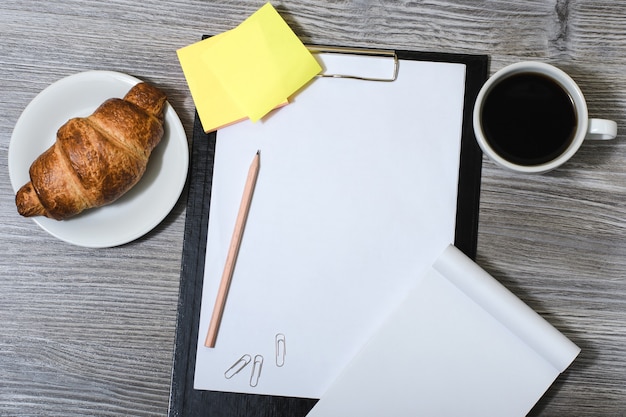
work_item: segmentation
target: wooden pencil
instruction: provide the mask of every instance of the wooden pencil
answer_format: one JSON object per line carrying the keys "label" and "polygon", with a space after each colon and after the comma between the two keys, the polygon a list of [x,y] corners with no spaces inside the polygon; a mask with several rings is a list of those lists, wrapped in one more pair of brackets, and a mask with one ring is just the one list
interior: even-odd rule
{"label": "wooden pencil", "polygon": [[205,346],[211,348],[215,347],[217,335],[222,318],[227,297],[235,266],[245,227],[257,179],[260,166],[260,151],[257,152],[250,166],[243,193],[236,221],[219,287],[205,342]]}

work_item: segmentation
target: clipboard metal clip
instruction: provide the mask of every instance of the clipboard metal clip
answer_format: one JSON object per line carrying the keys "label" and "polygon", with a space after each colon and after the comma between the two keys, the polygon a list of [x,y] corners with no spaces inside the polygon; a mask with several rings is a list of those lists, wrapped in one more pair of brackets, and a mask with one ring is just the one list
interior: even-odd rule
{"label": "clipboard metal clip", "polygon": [[322,73],[317,75],[317,77],[332,78],[343,78],[367,81],[386,82],[392,82],[397,79],[399,68],[399,61],[395,50],[374,49],[360,48],[342,47],[319,45],[305,45],[311,53],[329,53],[340,54],[361,55],[377,57],[385,57],[393,59],[393,69],[392,74],[388,77],[384,78],[334,73]]}

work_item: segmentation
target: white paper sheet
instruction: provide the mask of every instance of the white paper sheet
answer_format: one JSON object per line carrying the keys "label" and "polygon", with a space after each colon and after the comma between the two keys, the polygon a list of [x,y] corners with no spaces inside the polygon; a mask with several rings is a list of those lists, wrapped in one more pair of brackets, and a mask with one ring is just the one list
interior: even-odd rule
{"label": "white paper sheet", "polygon": [[[465,73],[465,65],[401,60],[398,80],[391,83],[319,78],[297,95],[293,102],[259,123],[244,122],[218,131],[212,191],[194,389],[319,398],[366,341],[415,284],[415,278],[454,238]],[[248,168],[257,149],[261,149],[261,168],[215,349],[203,346]],[[228,380],[223,373],[244,354],[265,359],[257,386],[250,385],[252,363]],[[287,354],[282,368],[275,365],[275,335],[284,334]],[[368,65],[365,58],[350,65]],[[321,57],[329,65],[334,55]]]}
{"label": "white paper sheet", "polygon": [[577,356],[580,349],[457,249],[450,245],[433,265],[420,274],[415,288],[397,310],[348,365],[306,417],[325,417],[348,416],[371,417],[389,416],[400,417],[428,416],[511,417],[526,415],[552,382]]}

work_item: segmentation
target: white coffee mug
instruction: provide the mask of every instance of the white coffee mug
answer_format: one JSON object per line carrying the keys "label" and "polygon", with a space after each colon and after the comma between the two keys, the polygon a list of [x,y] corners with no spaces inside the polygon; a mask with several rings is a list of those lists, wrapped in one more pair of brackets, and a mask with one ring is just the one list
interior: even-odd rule
{"label": "white coffee mug", "polygon": [[[575,154],[585,139],[615,139],[617,132],[617,124],[610,120],[589,118],[585,99],[579,87],[565,72],[549,64],[529,61],[512,64],[496,72],[482,87],[477,97],[473,115],[474,130],[477,141],[484,154],[501,166],[517,172],[528,173],[543,173],[559,167]],[[557,97],[563,95],[560,101],[552,102],[542,100],[546,94],[534,96],[527,100],[529,95],[535,94],[537,87],[531,84],[523,84],[523,80],[535,80],[554,90]],[[551,145],[551,154],[541,155],[544,139],[550,139],[550,134],[553,130],[564,138],[560,145]],[[552,114],[553,110],[563,110],[564,118],[555,120]],[[567,117],[567,113],[571,113],[571,117]],[[533,107],[532,111],[526,107]],[[559,87],[562,91],[556,91]]]}

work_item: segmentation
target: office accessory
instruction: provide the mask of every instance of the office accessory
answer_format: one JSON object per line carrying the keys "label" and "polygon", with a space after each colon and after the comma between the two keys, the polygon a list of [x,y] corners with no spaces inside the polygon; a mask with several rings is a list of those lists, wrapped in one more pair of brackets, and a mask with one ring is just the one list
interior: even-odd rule
{"label": "office accessory", "polygon": [[[213,191],[211,184],[214,168],[216,139],[222,132],[206,135],[196,118],[192,156],[192,172],[190,184],[185,243],[183,254],[183,269],[181,273],[181,289],[170,408],[170,416],[207,414],[262,416],[270,409],[275,416],[304,416],[316,401],[308,398],[227,393],[193,389],[199,324],[200,301],[199,296],[203,283],[203,271],[206,265],[205,256],[210,197]],[[473,101],[487,74],[487,56],[478,56],[397,51],[401,75],[404,62],[416,61],[463,64],[465,68],[464,82],[460,86],[463,104],[460,155],[458,169],[458,193],[456,197],[456,211],[454,223],[453,240],[465,252],[471,256],[475,255],[477,214],[480,178],[481,156],[473,138],[470,120]],[[289,359],[280,372],[292,366],[295,346],[290,332],[281,328],[289,338]],[[258,388],[263,386],[274,367],[267,367],[267,373],[259,383]],[[414,96],[412,100],[419,103],[424,97]],[[231,357],[223,370],[233,363]],[[395,133],[393,124],[387,127]],[[379,138],[383,141],[386,135]]]}
{"label": "office accessory", "polygon": [[239,373],[243,369],[252,361],[252,357],[248,354],[244,354],[224,373],[225,378],[229,379]]}
{"label": "office accessory", "polygon": [[367,56],[383,58],[391,58],[392,67],[388,75],[382,75],[374,76],[358,72],[363,70],[367,70],[369,66],[367,67],[351,68],[351,73],[343,72],[333,72],[327,68],[322,72],[316,75],[317,77],[334,78],[343,78],[366,81],[389,82],[396,81],[399,69],[399,60],[396,52],[392,50],[357,48],[351,48],[317,45],[307,45],[307,49],[314,54],[321,54],[325,53],[340,54],[346,57],[351,58],[363,56]]}
{"label": "office accessory", "polygon": [[234,270],[242,240],[245,226],[258,176],[260,165],[260,151],[257,151],[250,166],[239,208],[224,267],[217,296],[215,302],[205,342],[205,346],[213,348],[216,342],[218,332]]}
{"label": "office accessory", "polygon": [[448,246],[430,268],[426,268],[405,300],[358,353],[307,416],[312,417],[358,416],[364,417],[455,416],[497,417],[502,416],[525,416],[558,375],[565,370],[579,353],[580,349],[454,246]]}
{"label": "office accessory", "polygon": [[284,334],[280,333],[276,335],[275,340],[276,344],[275,348],[276,352],[276,367],[280,367],[284,366],[285,362],[286,354],[286,339]]}
{"label": "office accessory", "polygon": [[261,374],[263,363],[263,357],[264,356],[256,354],[254,358],[252,365],[252,371],[250,379],[250,383],[249,383],[251,387],[256,387],[258,384]]}
{"label": "office accessory", "polygon": [[257,121],[275,108],[286,104],[288,98],[313,78],[322,68],[269,2],[234,29],[206,39],[178,50],[177,54],[204,129],[208,132],[248,118]]}

